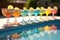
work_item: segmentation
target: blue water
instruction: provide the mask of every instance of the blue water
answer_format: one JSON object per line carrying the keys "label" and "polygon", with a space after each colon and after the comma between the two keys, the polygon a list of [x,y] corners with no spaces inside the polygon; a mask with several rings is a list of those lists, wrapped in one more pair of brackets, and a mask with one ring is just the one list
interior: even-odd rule
{"label": "blue water", "polygon": [[42,35],[38,33],[32,34],[34,35],[30,35],[27,37],[22,37],[16,40],[60,40],[60,30],[57,30],[57,33],[53,33],[53,32],[50,34],[46,33],[42,33],[45,35],[41,36]]}

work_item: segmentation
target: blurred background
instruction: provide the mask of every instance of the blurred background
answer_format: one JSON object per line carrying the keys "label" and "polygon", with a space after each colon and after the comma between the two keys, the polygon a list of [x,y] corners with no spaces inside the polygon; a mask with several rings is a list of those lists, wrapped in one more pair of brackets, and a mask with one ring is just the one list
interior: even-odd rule
{"label": "blurred background", "polygon": [[46,8],[49,6],[53,7],[56,6],[58,7],[58,11],[56,15],[59,16],[60,16],[60,0],[0,0],[0,16],[3,16],[1,12],[1,8],[7,8],[7,6],[11,4],[12,5],[16,7],[19,7],[21,10],[25,5],[27,8],[31,7],[35,8],[38,7],[42,7],[42,6]]}

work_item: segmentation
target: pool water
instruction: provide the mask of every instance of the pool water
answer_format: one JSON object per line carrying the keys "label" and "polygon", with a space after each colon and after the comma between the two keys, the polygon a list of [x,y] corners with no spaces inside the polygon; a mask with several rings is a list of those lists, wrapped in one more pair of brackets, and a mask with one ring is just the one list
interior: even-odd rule
{"label": "pool water", "polygon": [[[59,26],[60,23],[58,23],[59,21],[54,21],[53,23],[52,21],[46,22],[44,23],[44,25],[43,25],[43,23],[40,24],[39,22],[38,25],[37,24],[32,25],[30,27],[27,27],[25,26],[25,27],[22,27],[20,28],[18,27],[15,31],[13,30],[13,31],[11,31],[11,33],[14,32],[16,33],[19,34],[20,37],[18,39],[14,39],[12,37],[13,34],[10,35],[11,37],[9,38],[10,40],[60,40],[59,36],[60,37],[60,27]],[[0,37],[1,40],[7,40],[7,36],[4,37]],[[17,29],[22,29],[17,31],[19,31],[19,33],[16,31]],[[6,32],[8,34],[8,31],[7,32],[4,31],[5,33],[4,34],[6,35]],[[44,28],[48,28],[48,29],[44,29]],[[51,23],[49,26],[49,23]],[[54,24],[51,26],[51,24]],[[43,25],[43,26],[40,26],[40,25]],[[50,30],[50,28],[53,28]],[[27,29],[26,31],[25,29]],[[21,30],[23,30],[22,32]],[[2,33],[0,35],[2,35]],[[46,24],[46,25],[45,24]],[[37,25],[37,26],[36,25]],[[45,26],[44,25],[45,25]],[[39,27],[38,27],[39,26]],[[29,29],[28,29],[29,28]],[[48,30],[49,29],[49,30]],[[46,30],[47,30],[47,31]],[[9,33],[10,34],[10,33]],[[9,35],[8,35],[9,36]]]}
{"label": "pool water", "polygon": [[51,32],[49,35],[47,32],[43,32],[35,33],[32,34],[27,36],[27,37],[22,36],[21,38],[20,38],[14,40],[60,40],[59,36],[60,38],[60,30],[56,30],[58,31],[54,33],[55,32]]}

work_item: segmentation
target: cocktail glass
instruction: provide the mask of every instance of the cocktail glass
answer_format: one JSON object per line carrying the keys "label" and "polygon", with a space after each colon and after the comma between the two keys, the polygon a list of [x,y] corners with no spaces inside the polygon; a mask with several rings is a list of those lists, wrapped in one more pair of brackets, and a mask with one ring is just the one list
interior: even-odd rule
{"label": "cocktail glass", "polygon": [[57,13],[58,8],[56,7],[55,7],[51,9],[51,11],[53,19],[56,19],[54,15]]}
{"label": "cocktail glass", "polygon": [[7,16],[7,22],[4,26],[4,27],[9,26],[11,26],[9,20],[10,17],[12,16],[10,12],[12,11],[8,11],[10,10],[6,8],[2,8],[2,13],[6,18]]}
{"label": "cocktail glass", "polygon": [[24,17],[28,15],[28,11],[26,7],[23,7],[23,9],[21,13],[21,14],[23,17],[22,21],[22,25],[26,25],[26,22],[24,18],[26,18]]}
{"label": "cocktail glass", "polygon": [[37,16],[40,12],[40,8],[38,6],[34,11],[35,18],[34,21],[36,23],[40,22],[37,20]]}
{"label": "cocktail glass", "polygon": [[48,17],[48,16],[51,12],[50,9],[45,9],[46,19],[49,20],[50,20]]}
{"label": "cocktail glass", "polygon": [[29,11],[28,9],[28,14],[29,18],[28,22],[30,25],[32,22],[32,21],[30,17],[32,16],[34,12],[34,8],[32,7],[30,7]]}
{"label": "cocktail glass", "polygon": [[15,6],[14,11],[12,15],[15,17],[15,20],[13,24],[13,25],[17,25],[16,26],[20,24],[17,20],[17,17],[21,16],[20,15],[20,10],[17,6],[16,8]]}
{"label": "cocktail glass", "polygon": [[43,20],[42,16],[45,12],[45,8],[43,7],[42,6],[40,10],[40,14],[41,18],[40,16],[40,21],[44,21],[44,18]]}

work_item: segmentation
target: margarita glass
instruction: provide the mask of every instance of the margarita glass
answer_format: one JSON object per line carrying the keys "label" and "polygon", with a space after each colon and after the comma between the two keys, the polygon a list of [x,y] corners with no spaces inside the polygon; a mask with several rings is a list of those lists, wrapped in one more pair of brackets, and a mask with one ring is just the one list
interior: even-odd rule
{"label": "margarita glass", "polygon": [[32,7],[30,7],[28,14],[29,18],[28,22],[30,25],[32,22],[32,20],[30,18],[33,14],[34,12],[34,8]]}
{"label": "margarita glass", "polygon": [[58,8],[54,6],[55,7],[51,9],[51,11],[53,19],[56,19],[54,15],[57,13]]}
{"label": "margarita glass", "polygon": [[13,6],[12,5],[8,5],[8,9],[6,8],[2,8],[2,13],[6,18],[7,16],[7,23],[3,26],[9,26],[7,27],[11,26],[10,21],[9,23],[9,19],[12,15],[13,10],[12,12]]}
{"label": "margarita glass", "polygon": [[22,21],[22,25],[25,25],[26,24],[26,20],[25,22],[24,17],[28,15],[28,11],[26,7],[23,7],[23,9],[21,13],[21,14],[23,17]]}
{"label": "margarita glass", "polygon": [[19,25],[20,23],[16,20],[18,19],[16,18],[20,16],[20,10],[17,6],[16,8],[15,6],[14,11],[12,15],[14,16],[15,20],[13,24],[15,25]]}
{"label": "margarita glass", "polygon": [[42,16],[45,12],[45,8],[43,7],[41,7],[40,10],[40,17],[41,15],[40,20],[43,21],[45,19],[42,19]]}
{"label": "margarita glass", "polygon": [[37,16],[40,12],[40,8],[38,7],[34,10],[35,20],[34,18],[35,23],[40,22],[36,19],[37,17]]}
{"label": "margarita glass", "polygon": [[51,14],[51,10],[49,6],[46,10],[45,8],[46,19],[49,20],[48,15]]}

